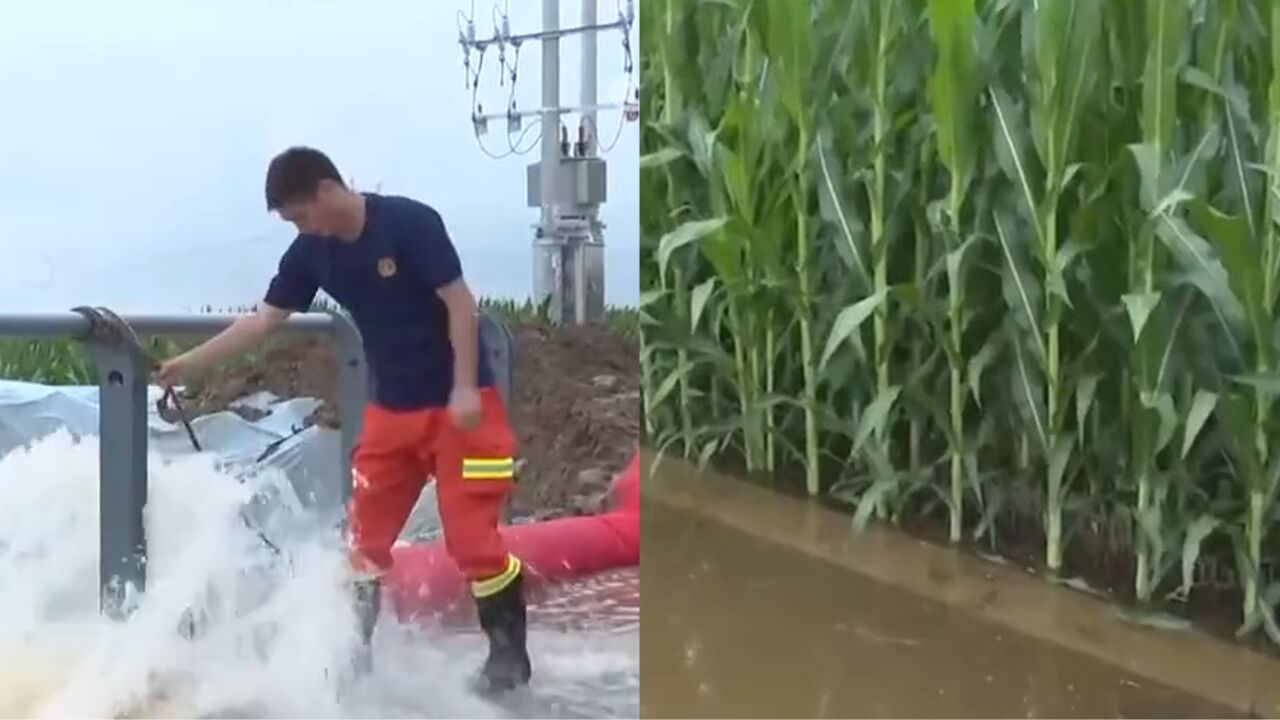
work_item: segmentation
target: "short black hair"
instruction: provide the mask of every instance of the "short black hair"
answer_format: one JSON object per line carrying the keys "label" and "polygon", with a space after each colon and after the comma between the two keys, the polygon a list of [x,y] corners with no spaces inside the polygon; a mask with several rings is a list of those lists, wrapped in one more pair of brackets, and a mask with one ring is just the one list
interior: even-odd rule
{"label": "short black hair", "polygon": [[342,178],[335,164],[321,151],[306,146],[295,146],[287,149],[272,159],[267,172],[265,190],[268,211],[277,211],[286,203],[309,200],[315,197],[321,180],[330,179],[344,186]]}

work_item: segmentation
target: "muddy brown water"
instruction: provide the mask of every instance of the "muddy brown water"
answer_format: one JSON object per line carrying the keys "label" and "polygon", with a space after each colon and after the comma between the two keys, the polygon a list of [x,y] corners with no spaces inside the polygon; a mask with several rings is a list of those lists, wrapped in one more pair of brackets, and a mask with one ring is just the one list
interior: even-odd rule
{"label": "muddy brown water", "polygon": [[642,609],[640,715],[646,717],[1274,717],[1280,715],[1280,662],[1194,631],[1160,631],[1120,619],[1114,607],[1088,594],[1048,583],[1025,572],[915,540],[881,527],[853,534],[847,516],[715,474],[700,474],[687,465],[664,459],[656,477],[647,475],[652,456],[646,456],[642,483],[643,579],[650,589]]}

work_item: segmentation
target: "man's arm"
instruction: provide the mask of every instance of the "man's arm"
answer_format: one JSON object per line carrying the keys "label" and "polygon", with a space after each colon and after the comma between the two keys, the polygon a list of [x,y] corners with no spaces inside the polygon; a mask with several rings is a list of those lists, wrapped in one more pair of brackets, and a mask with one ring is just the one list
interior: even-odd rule
{"label": "man's arm", "polygon": [[242,352],[264,340],[294,312],[304,311],[309,307],[318,291],[318,285],[303,255],[305,248],[296,240],[280,261],[277,273],[271,282],[265,297],[255,312],[237,319],[230,327],[196,347],[162,364],[157,379],[166,386],[172,386],[184,376],[205,369]]}
{"label": "man's arm", "polygon": [[446,306],[448,314],[449,337],[454,353],[454,388],[473,389],[477,386],[478,343],[477,304],[463,277],[458,278],[437,288],[436,293]]}
{"label": "man's arm", "polygon": [[195,369],[210,367],[239,354],[266,339],[271,333],[288,319],[293,311],[262,303],[255,313],[241,317],[223,331],[200,345],[188,351],[181,356],[186,364]]}

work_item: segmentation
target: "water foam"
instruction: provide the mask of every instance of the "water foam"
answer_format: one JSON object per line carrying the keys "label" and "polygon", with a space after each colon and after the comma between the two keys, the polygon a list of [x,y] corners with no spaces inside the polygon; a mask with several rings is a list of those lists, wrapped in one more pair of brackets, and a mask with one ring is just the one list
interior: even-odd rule
{"label": "water foam", "polygon": [[[238,482],[207,455],[149,459],[149,502],[144,515],[149,542],[148,589],[126,621],[109,621],[98,613],[98,446],[95,437],[78,440],[60,431],[0,459],[0,717],[222,716],[325,717],[490,717],[513,714],[466,693],[465,682],[483,656],[484,644],[476,633],[434,634],[383,620],[376,645],[375,675],[354,685],[340,685],[356,638],[345,588],[345,559],[333,531],[286,521],[298,509],[286,477],[272,469]],[[515,713],[538,715],[635,715],[638,711],[638,627],[623,633],[532,631],[530,642],[543,686],[550,689],[551,704]],[[264,516],[290,531],[271,535],[284,557],[275,555],[240,515],[247,501],[263,491],[277,499]],[[178,631],[186,611],[193,608],[204,621],[199,636],[186,640]]]}

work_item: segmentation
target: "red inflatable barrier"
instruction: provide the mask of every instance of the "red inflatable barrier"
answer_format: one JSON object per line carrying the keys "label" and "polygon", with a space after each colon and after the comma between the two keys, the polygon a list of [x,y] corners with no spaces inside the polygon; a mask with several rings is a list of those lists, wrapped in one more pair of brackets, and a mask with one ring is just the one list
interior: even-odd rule
{"label": "red inflatable barrier", "polygon": [[[526,587],[535,596],[548,585],[567,582],[613,569],[638,566],[640,557],[639,505],[639,457],[637,453],[623,472],[615,477],[610,494],[610,511],[592,516],[563,518],[521,525],[504,526],[500,530],[511,552],[521,559],[526,569]],[[447,554],[442,540],[398,546],[393,550],[394,564],[384,583],[390,607],[401,620],[445,619],[456,612],[471,612],[466,581]]]}

